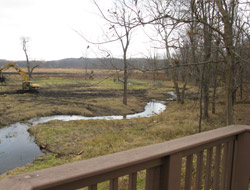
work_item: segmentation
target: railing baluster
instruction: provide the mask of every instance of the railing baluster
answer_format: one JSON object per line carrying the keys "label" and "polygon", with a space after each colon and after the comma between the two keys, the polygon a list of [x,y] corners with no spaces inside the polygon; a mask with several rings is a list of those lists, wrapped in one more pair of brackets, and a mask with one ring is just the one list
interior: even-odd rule
{"label": "railing baluster", "polygon": [[128,190],[136,190],[137,188],[137,173],[131,173],[133,174],[129,174],[129,183]]}
{"label": "railing baluster", "polygon": [[229,143],[228,141],[228,156],[227,154],[228,160],[226,168],[226,172],[225,185],[225,189],[230,189],[232,174],[233,160],[234,154],[233,156],[234,150],[234,141],[230,141]]}
{"label": "railing baluster", "polygon": [[160,167],[153,167],[155,168],[150,168],[146,170],[146,185],[145,189],[148,190],[158,190],[160,185]]}
{"label": "railing baluster", "polygon": [[113,178],[115,179],[110,180],[110,183],[109,190],[118,190],[118,178]]}
{"label": "railing baluster", "polygon": [[181,180],[181,174],[182,158],[182,154],[180,153],[175,153],[177,154],[170,155],[168,158],[167,165],[166,170],[167,168],[166,179],[161,179],[166,181],[165,182],[160,184],[165,184],[165,188],[164,186],[161,186],[161,190],[179,190],[181,186],[180,184]]}
{"label": "railing baluster", "polygon": [[196,190],[200,190],[201,188],[202,182],[202,178],[203,162],[203,151],[199,151],[201,152],[197,153],[197,157],[196,170],[196,179],[195,188]]}
{"label": "railing baluster", "polygon": [[186,161],[186,165],[185,180],[185,190],[191,190],[192,174],[193,162],[192,164],[193,160],[193,154],[192,154],[188,156],[187,155]]}
{"label": "railing baluster", "polygon": [[150,168],[146,170],[146,181],[145,186],[146,184],[145,190],[149,190],[153,189],[153,179],[154,181],[153,176],[154,178],[153,173],[153,168]]}
{"label": "railing baluster", "polygon": [[221,153],[221,145],[217,145],[216,148],[215,162],[214,171],[213,189],[215,190],[219,190],[219,185],[220,169]]}
{"label": "railing baluster", "polygon": [[206,164],[206,171],[205,180],[205,184],[204,188],[206,188],[203,190],[210,190],[211,174],[211,168],[212,158],[213,152],[213,148],[209,148],[210,149],[207,149]]}
{"label": "railing baluster", "polygon": [[222,175],[221,179],[220,183],[221,181],[220,185],[221,189],[225,189],[226,183],[227,168],[228,164],[228,142],[226,143],[224,143],[223,155],[222,162]]}
{"label": "railing baluster", "polygon": [[90,186],[89,185],[88,190],[97,190],[97,184],[95,184]]}

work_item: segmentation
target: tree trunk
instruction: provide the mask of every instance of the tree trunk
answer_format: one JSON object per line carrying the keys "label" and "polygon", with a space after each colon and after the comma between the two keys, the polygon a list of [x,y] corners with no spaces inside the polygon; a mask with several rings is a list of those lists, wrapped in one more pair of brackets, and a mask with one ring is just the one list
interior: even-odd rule
{"label": "tree trunk", "polygon": [[[218,67],[218,63],[215,63],[215,67],[213,64],[213,89],[212,104],[212,113],[215,114],[216,112],[216,98],[217,94],[218,78],[218,70],[217,72]],[[219,52],[220,38],[217,38],[216,43],[216,47],[215,58],[214,56],[215,60],[217,60],[219,59]]]}
{"label": "tree trunk", "polygon": [[230,54],[228,54],[226,58],[227,58],[226,71],[226,82],[225,86],[226,96],[226,117],[227,125],[229,125],[233,124],[233,107],[232,90],[232,58]]}
{"label": "tree trunk", "polygon": [[126,105],[127,105],[127,88],[128,74],[128,69],[126,56],[124,56],[124,61],[123,59],[124,63],[124,82],[123,97],[123,104]]}
{"label": "tree trunk", "polygon": [[187,83],[187,79],[184,83],[181,94],[180,101],[181,104],[184,104],[185,100],[185,91]]}
{"label": "tree trunk", "polygon": [[236,103],[237,102],[236,97],[237,89],[234,89],[232,93],[232,105],[234,106]]}
{"label": "tree trunk", "polygon": [[36,65],[32,67],[30,71],[30,79],[32,76],[32,74],[35,68],[39,67],[39,65]]}
{"label": "tree trunk", "polygon": [[175,69],[174,67],[171,71],[171,77],[174,84],[175,91],[177,99],[177,102],[180,103],[181,103],[180,96],[180,91],[177,80],[176,79],[176,74]]}
{"label": "tree trunk", "polygon": [[153,86],[157,85],[156,84],[156,66],[155,59],[152,61],[154,61],[153,64]]}
{"label": "tree trunk", "polygon": [[85,71],[85,80],[89,79],[88,78],[88,64],[86,60]]}
{"label": "tree trunk", "polygon": [[202,69],[200,69],[201,73],[200,78],[200,97],[199,101],[200,111],[199,122],[199,126],[198,130],[199,128],[199,134],[202,130],[202,125],[203,109],[202,103],[203,95],[203,86],[204,70]]}
{"label": "tree trunk", "polygon": [[204,96],[203,93],[204,91],[203,90],[204,86],[203,88],[204,82],[204,74],[206,71],[204,69],[204,65],[202,66],[200,66],[200,97],[199,101],[200,109],[199,124],[199,132],[203,131],[202,130],[202,128],[201,124],[202,126],[203,111],[203,107],[202,103],[203,97]]}
{"label": "tree trunk", "polygon": [[242,101],[243,97],[243,73],[241,73],[240,76],[240,98]]}
{"label": "tree trunk", "polygon": [[186,87],[188,80],[188,75],[189,69],[187,69],[185,78],[181,93],[180,102],[182,104],[184,104],[185,98],[185,93]]}
{"label": "tree trunk", "polygon": [[203,85],[202,91],[203,89],[203,95],[204,111],[204,117],[206,120],[209,116],[208,112],[209,108],[209,75],[208,71],[209,73],[208,69],[205,69],[208,67],[205,67],[202,72],[203,72],[204,77],[203,79],[203,83],[202,87]]}
{"label": "tree trunk", "polygon": [[31,69],[30,68],[30,64],[27,52],[25,51],[27,50],[24,51],[25,53],[27,65],[28,73],[29,78],[32,78]]}
{"label": "tree trunk", "polygon": [[[233,124],[233,110],[232,89],[232,83],[233,55],[233,25],[235,9],[235,1],[231,0],[226,7],[223,7],[222,1],[218,0],[216,0],[216,3],[219,10],[222,16],[222,19],[224,26],[223,40],[226,48],[226,63],[225,67],[226,77],[225,91],[226,93],[225,98],[226,104],[225,102],[226,108],[226,119],[227,125],[229,125]],[[224,4],[224,6],[226,6],[226,4]]]}
{"label": "tree trunk", "polygon": [[215,114],[216,112],[216,107],[215,104],[216,106],[216,101],[217,87],[217,76],[218,75],[214,74],[213,89],[212,104],[212,113]]}
{"label": "tree trunk", "polygon": [[[209,94],[210,74],[211,70],[210,68],[210,64],[204,64],[203,68],[202,69],[203,82],[201,90],[203,90],[203,94],[204,112],[204,118],[207,119],[209,118]],[[204,42],[204,54],[203,61],[206,62],[210,60],[211,56],[212,37],[212,32],[210,28],[204,24],[203,28]],[[205,15],[208,13],[204,13],[204,20],[210,20],[212,19]],[[203,10],[205,12],[206,10],[207,9]]]}

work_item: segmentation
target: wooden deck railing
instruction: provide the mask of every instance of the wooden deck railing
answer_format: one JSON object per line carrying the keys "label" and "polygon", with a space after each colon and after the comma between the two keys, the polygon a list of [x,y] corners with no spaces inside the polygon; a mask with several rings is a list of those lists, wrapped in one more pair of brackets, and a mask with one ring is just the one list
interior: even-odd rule
{"label": "wooden deck railing", "polygon": [[122,189],[134,190],[138,189],[138,180],[142,176],[137,174],[144,169],[145,179],[140,179],[140,183],[145,180],[145,190],[177,190],[181,189],[188,190],[192,189],[217,190],[248,190],[250,167],[250,126],[229,126],[222,128],[213,130],[161,143],[112,154],[46,169],[29,173],[6,178],[0,181],[0,190],[70,190],[85,187],[89,190],[94,190],[98,189],[98,184],[108,180],[108,185],[107,189],[114,190],[120,189],[121,182],[120,177],[127,176],[128,185]]}

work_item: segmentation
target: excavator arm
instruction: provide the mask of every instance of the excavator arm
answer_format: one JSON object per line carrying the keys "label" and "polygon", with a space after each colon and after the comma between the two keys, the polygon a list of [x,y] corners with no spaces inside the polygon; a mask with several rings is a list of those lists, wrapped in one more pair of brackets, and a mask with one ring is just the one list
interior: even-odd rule
{"label": "excavator arm", "polygon": [[29,78],[25,72],[21,70],[22,69],[18,67],[15,62],[11,62],[13,63],[10,63],[1,68],[0,69],[0,75],[3,73],[1,72],[7,70],[12,67],[23,77],[24,81],[22,87],[23,85],[23,91],[32,91],[37,90],[39,89],[39,85],[35,84],[31,84]]}
{"label": "excavator arm", "polygon": [[11,67],[13,67],[23,78],[25,82],[29,82],[29,79],[25,72],[23,71],[17,66],[15,62],[11,62],[13,63],[10,63],[4,66],[4,67],[0,69],[0,73],[3,71],[7,70]]}
{"label": "excavator arm", "polygon": [[15,68],[19,74],[23,77],[24,81],[27,82],[29,81],[29,79],[25,72],[20,69],[20,68],[15,65],[12,67]]}

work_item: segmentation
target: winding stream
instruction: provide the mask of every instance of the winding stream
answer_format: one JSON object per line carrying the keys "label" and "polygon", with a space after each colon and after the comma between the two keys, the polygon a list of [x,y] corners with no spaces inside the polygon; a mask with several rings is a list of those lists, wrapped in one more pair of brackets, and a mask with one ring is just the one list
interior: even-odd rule
{"label": "winding stream", "polygon": [[32,163],[35,159],[43,154],[40,149],[35,142],[33,136],[27,131],[30,126],[48,122],[54,120],[68,121],[75,120],[88,120],[92,119],[101,120],[120,120],[125,118],[128,119],[136,118],[149,117],[158,114],[162,112],[166,109],[166,105],[162,102],[156,101],[149,101],[145,107],[143,112],[124,116],[106,116],[88,117],[73,115],[61,115],[45,117],[35,118],[23,123],[18,122],[1,129],[0,130],[0,175],[8,171],[17,167],[23,166],[29,163]]}

